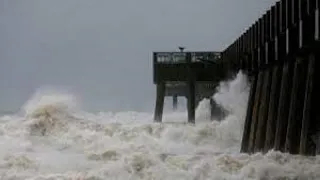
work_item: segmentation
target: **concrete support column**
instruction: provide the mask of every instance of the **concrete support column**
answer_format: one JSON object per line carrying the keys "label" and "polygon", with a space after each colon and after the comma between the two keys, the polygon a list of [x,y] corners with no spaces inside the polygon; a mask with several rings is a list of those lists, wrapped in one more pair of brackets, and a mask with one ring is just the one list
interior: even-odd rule
{"label": "concrete support column", "polygon": [[195,88],[196,83],[192,67],[191,66],[191,53],[187,53],[186,58],[186,60],[188,64],[188,80],[187,84],[188,94],[187,96],[188,102],[187,101],[188,107],[188,122],[191,123],[195,123],[195,117],[196,99],[196,86]]}
{"label": "concrete support column", "polygon": [[154,117],[154,121],[157,122],[162,122],[163,108],[164,103],[165,89],[165,83],[160,83],[158,84],[157,85],[156,104]]}
{"label": "concrete support column", "polygon": [[188,122],[191,123],[195,123],[195,110],[196,106],[195,91],[195,82],[193,81],[189,81],[188,84],[188,99],[187,97],[188,103],[187,101],[188,105]]}

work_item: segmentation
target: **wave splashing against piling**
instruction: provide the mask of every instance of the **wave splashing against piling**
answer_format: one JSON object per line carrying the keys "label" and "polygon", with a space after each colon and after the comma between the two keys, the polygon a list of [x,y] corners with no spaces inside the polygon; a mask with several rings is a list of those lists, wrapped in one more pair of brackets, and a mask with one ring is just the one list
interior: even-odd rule
{"label": "wave splashing against piling", "polygon": [[206,99],[199,107],[196,126],[185,123],[187,114],[179,112],[164,115],[164,123],[160,124],[153,123],[153,113],[123,112],[114,113],[110,112],[90,113],[79,110],[77,99],[70,94],[44,91],[37,92],[23,107],[23,114],[9,115],[0,117],[0,179],[27,179],[38,180],[61,179],[84,179],[88,180],[111,179],[227,179],[235,180],[242,179],[317,179],[320,175],[320,158],[296,156],[271,151],[266,154],[257,153],[252,155],[242,154],[239,151],[249,89],[247,79],[243,74],[239,73],[233,80],[221,83],[218,93],[213,98],[230,113],[222,122],[210,121],[206,114],[209,103]]}

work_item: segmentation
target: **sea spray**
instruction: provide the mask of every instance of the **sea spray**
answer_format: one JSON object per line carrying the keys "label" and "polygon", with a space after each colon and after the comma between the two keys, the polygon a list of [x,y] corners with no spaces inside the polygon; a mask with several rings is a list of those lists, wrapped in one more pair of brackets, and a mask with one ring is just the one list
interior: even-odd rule
{"label": "sea spray", "polygon": [[74,95],[63,90],[45,87],[43,88],[39,88],[32,96],[22,107],[22,111],[27,117],[30,116],[32,117],[42,113],[47,110],[50,113],[63,113],[79,110],[79,98],[74,96]]}
{"label": "sea spray", "polygon": [[217,92],[213,97],[216,102],[229,112],[223,121],[219,125],[219,133],[221,133],[221,136],[226,138],[230,140],[233,140],[240,143],[244,124],[247,106],[249,92],[250,88],[248,80],[245,74],[240,71],[234,79],[220,83]]}
{"label": "sea spray", "polygon": [[[234,79],[223,83],[214,97],[217,102],[229,111],[229,115],[221,122],[207,120],[206,110],[200,108],[209,108],[206,103],[197,110],[198,119],[195,125],[186,124],[186,112],[181,113],[165,114],[164,123],[153,123],[153,113],[125,112],[103,112],[94,114],[89,112],[80,111],[76,100],[72,94],[64,93],[37,93],[23,107],[26,113],[18,117],[0,117],[0,179],[48,180],[57,179],[67,180],[72,179],[98,180],[111,179],[182,179],[186,180],[203,179],[250,180],[269,179],[273,180],[290,179],[320,179],[320,157],[312,157],[295,156],[283,153],[271,151],[266,154],[259,153],[250,155],[239,153],[241,134],[245,113],[247,97],[249,89],[245,76],[240,72]],[[44,135],[31,135],[28,130],[29,126],[23,122],[32,122],[43,118],[46,111],[51,116],[55,118],[57,122],[63,122],[64,128],[48,128],[49,132]]]}
{"label": "sea spray", "polygon": [[61,90],[50,89],[47,87],[38,89],[35,93],[22,107],[22,111],[26,119],[25,125],[29,126],[30,130],[29,130],[31,135],[39,135],[43,136],[49,133],[57,132],[58,133],[63,130],[67,130],[67,120],[74,117],[70,117],[72,113],[77,112],[79,104],[77,98],[71,94]]}

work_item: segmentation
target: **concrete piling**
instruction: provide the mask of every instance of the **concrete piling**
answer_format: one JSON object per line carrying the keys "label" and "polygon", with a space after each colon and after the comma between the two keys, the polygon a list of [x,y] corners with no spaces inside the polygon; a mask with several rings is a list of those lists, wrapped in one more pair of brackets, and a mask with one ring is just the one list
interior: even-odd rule
{"label": "concrete piling", "polygon": [[163,107],[164,103],[165,89],[165,83],[161,83],[157,84],[157,90],[156,95],[157,95],[156,99],[156,103],[154,119],[155,122],[162,122]]}

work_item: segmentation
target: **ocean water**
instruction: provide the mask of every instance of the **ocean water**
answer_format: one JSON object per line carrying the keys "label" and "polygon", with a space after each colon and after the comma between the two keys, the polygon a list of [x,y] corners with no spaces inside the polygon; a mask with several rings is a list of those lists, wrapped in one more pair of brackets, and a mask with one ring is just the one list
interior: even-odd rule
{"label": "ocean water", "polygon": [[124,180],[134,179],[153,180],[205,180],[297,180],[320,179],[320,157],[306,157],[271,151],[265,154],[258,153],[250,155],[240,153],[240,147],[249,89],[247,79],[243,74],[239,73],[233,80],[221,83],[218,93],[214,96],[215,100],[229,112],[223,121],[209,121],[209,103],[207,99],[201,102],[197,110],[196,125],[186,124],[187,112],[172,112],[164,114],[164,123],[153,123],[153,113],[129,112],[108,112],[92,113],[82,110],[77,98],[71,94],[52,91],[38,91],[22,106],[21,111],[15,114],[8,114],[0,116],[0,180],[9,180],[101,180],[115,179]]}

